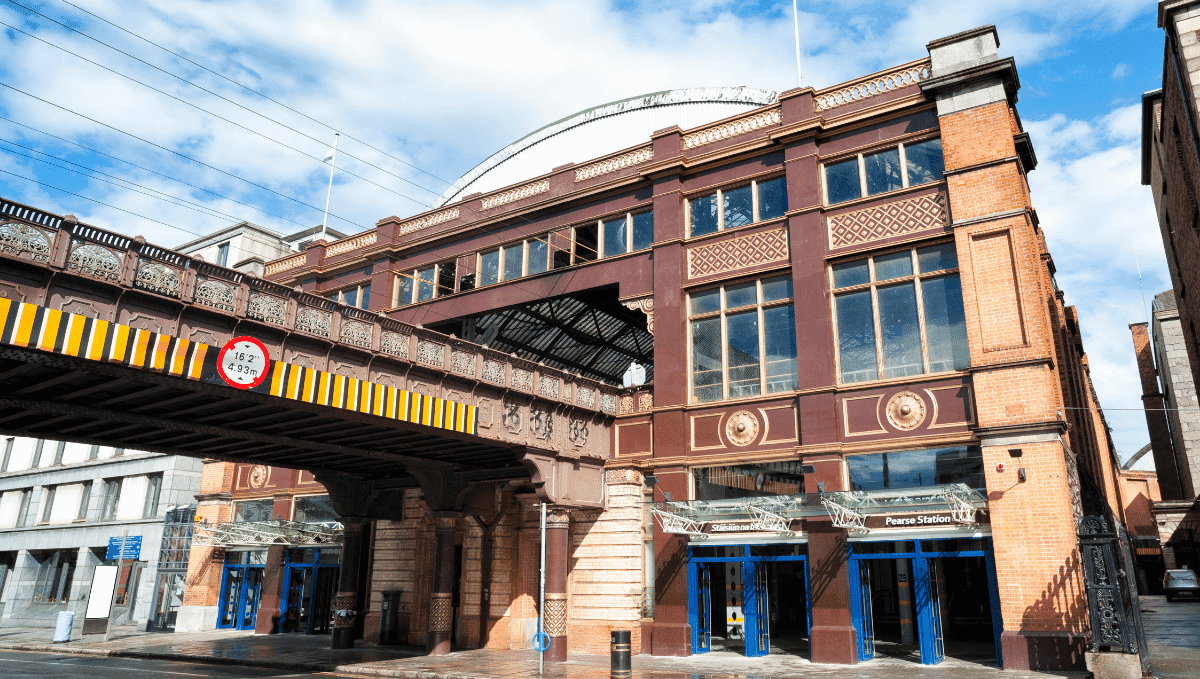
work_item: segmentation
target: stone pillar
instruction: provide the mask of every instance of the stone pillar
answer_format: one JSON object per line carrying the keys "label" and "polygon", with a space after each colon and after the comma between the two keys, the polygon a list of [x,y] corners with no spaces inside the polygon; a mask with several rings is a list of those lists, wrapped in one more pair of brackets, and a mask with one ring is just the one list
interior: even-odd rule
{"label": "stone pillar", "polygon": [[286,546],[280,545],[272,545],[268,547],[255,628],[255,634],[278,634],[281,630],[280,604],[281,600]]}
{"label": "stone pillar", "polygon": [[362,546],[363,527],[368,520],[361,517],[342,517],[342,523],[344,528],[338,589],[332,603],[334,615],[332,635],[332,649],[347,649],[354,647],[355,627],[359,606],[358,597],[360,561]]}
{"label": "stone pillar", "polygon": [[435,542],[431,593],[430,597],[426,646],[429,655],[441,655],[451,653],[453,621],[453,589],[455,580],[454,565],[454,548],[458,521],[460,514],[456,512],[434,512],[435,530]]}
{"label": "stone pillar", "polygon": [[[852,564],[847,557],[847,533],[845,529],[835,527],[827,516],[809,517],[805,523],[809,535],[808,554],[809,561],[812,626],[810,634],[811,660],[816,663],[856,664],[858,660],[857,646],[858,636],[852,621],[850,586],[850,569]],[[805,473],[805,492],[829,492],[845,490],[849,486],[844,467],[838,454],[813,454],[805,457],[802,462],[813,467],[812,473]]]}
{"label": "stone pillar", "polygon": [[545,600],[543,604],[543,630],[550,639],[550,645],[545,654],[545,660],[551,662],[564,662],[567,658],[567,588],[569,529],[569,516],[566,509],[552,508],[547,511],[546,528],[546,549]]}

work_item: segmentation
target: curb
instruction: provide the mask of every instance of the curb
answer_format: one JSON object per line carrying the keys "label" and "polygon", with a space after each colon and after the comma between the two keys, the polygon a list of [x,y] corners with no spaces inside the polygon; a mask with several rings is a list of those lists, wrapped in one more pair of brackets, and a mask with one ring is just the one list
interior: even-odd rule
{"label": "curb", "polygon": [[190,655],[179,653],[161,653],[131,650],[72,647],[55,644],[0,644],[0,649],[22,651],[157,660],[177,661],[230,666],[243,666],[298,671],[321,672],[332,672],[370,676],[393,677],[403,679],[485,679],[476,675],[444,674],[422,669],[392,669],[359,665],[337,665],[321,663],[296,663],[280,661],[237,658],[207,655]]}

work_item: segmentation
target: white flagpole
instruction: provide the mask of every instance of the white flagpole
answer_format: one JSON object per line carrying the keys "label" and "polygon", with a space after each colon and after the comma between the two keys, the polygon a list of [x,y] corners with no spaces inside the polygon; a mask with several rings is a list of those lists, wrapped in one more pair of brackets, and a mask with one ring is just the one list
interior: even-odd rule
{"label": "white flagpole", "polygon": [[328,210],[331,194],[333,178],[336,161],[336,146],[341,133],[335,133],[335,140],[331,149],[332,153],[330,159],[331,170],[327,194],[327,198],[322,225],[321,239],[326,240]]}
{"label": "white flagpole", "polygon": [[803,86],[802,82],[801,61],[800,42],[798,24],[798,15],[797,0],[793,0],[794,29],[795,35],[795,47],[797,67],[798,86]]}

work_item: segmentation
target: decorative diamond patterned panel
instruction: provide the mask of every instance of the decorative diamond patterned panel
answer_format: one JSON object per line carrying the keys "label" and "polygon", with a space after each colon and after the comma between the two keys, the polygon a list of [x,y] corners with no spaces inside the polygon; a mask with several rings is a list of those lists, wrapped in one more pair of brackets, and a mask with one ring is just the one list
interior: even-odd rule
{"label": "decorative diamond patterned panel", "polygon": [[689,278],[696,278],[788,259],[788,246],[786,229],[781,228],[733,238],[695,247],[688,251]]}
{"label": "decorative diamond patterned panel", "polygon": [[926,229],[944,226],[949,223],[949,216],[945,206],[945,194],[937,193],[847,213],[829,218],[828,223],[831,248],[839,248],[902,235]]}

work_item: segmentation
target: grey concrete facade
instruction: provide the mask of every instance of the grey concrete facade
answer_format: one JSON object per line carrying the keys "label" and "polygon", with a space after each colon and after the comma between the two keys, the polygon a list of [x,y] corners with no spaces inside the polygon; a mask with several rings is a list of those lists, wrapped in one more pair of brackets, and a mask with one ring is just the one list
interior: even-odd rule
{"label": "grey concrete facade", "polygon": [[[88,602],[94,568],[102,564],[110,537],[140,536],[143,542],[132,586],[132,611],[128,605],[117,608],[117,622],[145,626],[151,612],[165,515],[173,507],[194,504],[200,481],[202,460],[136,451],[17,437],[0,439],[4,457],[0,473],[0,627],[54,627],[58,611],[75,611],[74,633],[79,634]],[[61,565],[73,560],[73,568]]]}
{"label": "grey concrete facade", "polygon": [[[264,275],[264,263],[303,250],[305,245],[320,236],[321,226],[311,227],[286,236],[247,222],[239,222],[174,248],[179,253],[202,257],[205,261],[259,276]],[[345,234],[330,228],[326,230],[326,239],[331,241],[344,238]]]}
{"label": "grey concrete facade", "polygon": [[1166,291],[1155,296],[1154,303],[1152,339],[1167,409],[1167,415],[1185,497],[1194,498],[1200,485],[1200,407],[1187,353],[1185,340],[1173,291]]}

